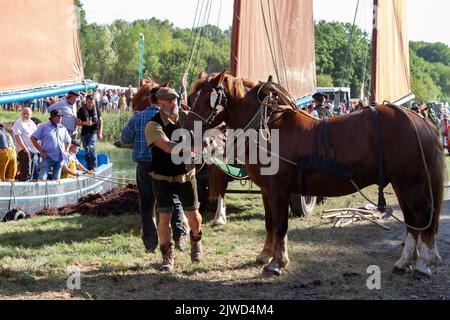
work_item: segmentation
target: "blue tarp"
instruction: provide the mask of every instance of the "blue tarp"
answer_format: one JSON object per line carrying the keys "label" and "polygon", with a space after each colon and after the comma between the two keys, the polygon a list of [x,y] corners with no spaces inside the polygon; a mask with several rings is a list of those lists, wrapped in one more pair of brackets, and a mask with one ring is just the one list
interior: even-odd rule
{"label": "blue tarp", "polygon": [[43,98],[51,96],[65,94],[71,91],[82,91],[91,90],[97,88],[98,84],[89,80],[88,82],[82,82],[69,85],[64,85],[44,88],[10,93],[0,94],[0,104],[4,104],[16,102],[27,101],[35,99]]}

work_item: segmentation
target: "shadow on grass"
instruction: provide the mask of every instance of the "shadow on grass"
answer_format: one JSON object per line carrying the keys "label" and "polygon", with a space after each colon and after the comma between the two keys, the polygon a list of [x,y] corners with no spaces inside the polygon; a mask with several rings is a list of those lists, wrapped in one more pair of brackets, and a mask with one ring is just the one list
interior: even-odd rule
{"label": "shadow on grass", "polygon": [[[160,263],[153,263],[145,270],[137,270],[130,268],[95,270],[82,273],[81,291],[69,291],[66,287],[66,278],[56,278],[37,279],[20,273],[0,274],[0,294],[13,296],[45,294],[49,292],[65,293],[69,298],[96,299],[199,299],[250,299],[259,300],[272,299],[276,300],[309,299],[431,299],[450,298],[450,275],[447,268],[450,254],[450,244],[445,241],[450,229],[449,210],[450,202],[446,201],[444,205],[445,214],[441,220],[441,228],[444,232],[437,237],[444,260],[443,265],[433,268],[433,278],[419,281],[413,280],[406,275],[392,275],[391,270],[393,264],[401,255],[402,243],[405,232],[403,226],[391,219],[387,224],[393,229],[388,231],[370,224],[355,224],[339,229],[320,225],[309,229],[297,224],[289,233],[290,253],[291,263],[279,278],[269,278],[261,276],[261,268],[256,265],[254,259],[263,246],[255,248],[255,255],[248,257],[247,261],[233,263],[225,269],[219,263],[207,268],[201,266],[183,271],[176,268],[175,274],[162,274],[157,271]],[[382,290],[369,290],[366,285],[368,265],[377,265],[381,268]],[[217,278],[207,276],[211,273],[218,274]],[[206,257],[211,260],[215,257]]]}
{"label": "shadow on grass", "polygon": [[[122,216],[112,216],[103,218],[83,216],[72,216],[56,217],[50,220],[40,222],[39,227],[34,230],[11,232],[3,233],[0,243],[3,246],[33,248],[38,248],[44,246],[53,245],[57,243],[70,243],[87,241],[95,239],[99,237],[107,237],[124,233],[131,233],[135,235],[139,235],[140,229],[140,221],[138,215],[126,215]],[[52,229],[52,226],[57,224],[58,228]]]}

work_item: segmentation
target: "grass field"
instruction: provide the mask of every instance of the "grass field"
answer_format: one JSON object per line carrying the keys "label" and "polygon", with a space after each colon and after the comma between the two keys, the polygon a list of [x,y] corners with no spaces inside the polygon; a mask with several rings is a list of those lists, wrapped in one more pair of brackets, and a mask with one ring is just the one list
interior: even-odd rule
{"label": "grass field", "polygon": [[[259,195],[227,195],[228,223],[223,229],[212,230],[210,214],[204,216],[204,236],[205,260],[199,264],[190,264],[188,252],[175,254],[175,272],[168,275],[157,272],[162,258],[159,253],[155,255],[145,253],[139,237],[140,221],[136,214],[127,214],[117,217],[98,218],[78,215],[63,217],[42,217],[0,225],[0,299],[278,299],[438,299],[442,296],[449,298],[450,276],[448,269],[448,258],[432,279],[419,282],[404,276],[393,276],[390,271],[393,264],[400,256],[404,230],[402,226],[391,219],[387,224],[393,229],[386,231],[363,221],[341,229],[332,228],[330,222],[319,217],[324,209],[350,205],[355,206],[367,204],[358,194],[329,200],[326,205],[317,207],[317,215],[306,219],[291,219],[289,229],[289,251],[291,262],[285,272],[278,278],[267,278],[261,275],[261,267],[255,264],[255,259],[262,247],[264,235],[263,210]],[[367,267],[374,264],[381,267],[383,280],[383,290],[369,291],[365,285]],[[69,267],[79,267],[81,274],[81,290],[69,290],[66,285]],[[388,204],[394,205],[396,198],[388,188],[387,193]],[[368,196],[376,199],[376,188],[367,188]],[[236,183],[233,188],[241,187]]]}
{"label": "grass field", "polygon": [[[161,262],[160,254],[145,254],[139,235],[140,225],[139,216],[124,209],[124,215],[101,218],[77,215],[62,217],[39,217],[22,221],[0,224],[0,299],[251,299],[255,300],[278,299],[450,299],[450,232],[449,203],[445,200],[439,240],[440,251],[444,260],[441,265],[433,269],[433,278],[419,281],[410,279],[407,275],[398,276],[391,273],[392,266],[400,256],[405,232],[403,226],[391,218],[385,223],[392,229],[387,231],[367,222],[359,222],[343,228],[332,228],[332,221],[321,219],[321,213],[326,209],[363,206],[368,203],[358,194],[328,199],[326,205],[317,207],[315,215],[309,218],[291,218],[289,224],[289,247],[290,264],[279,278],[263,277],[261,267],[254,262],[262,247],[265,233],[262,202],[259,195],[245,194],[241,195],[231,194],[226,196],[228,224],[220,229],[213,229],[211,225],[212,213],[204,213],[204,238],[205,260],[199,264],[191,264],[188,252],[175,252],[175,270],[171,275],[157,272]],[[366,285],[367,269],[372,264],[380,267],[382,279],[382,290],[369,290]],[[68,290],[67,283],[71,267],[79,268],[81,275],[81,290]],[[386,194],[388,205],[397,209],[397,201],[391,187],[387,187]],[[364,189],[370,199],[377,200],[377,187]],[[250,188],[236,182],[230,188]],[[447,177],[450,162],[447,156]],[[397,210],[395,214],[402,219],[401,213]]]}

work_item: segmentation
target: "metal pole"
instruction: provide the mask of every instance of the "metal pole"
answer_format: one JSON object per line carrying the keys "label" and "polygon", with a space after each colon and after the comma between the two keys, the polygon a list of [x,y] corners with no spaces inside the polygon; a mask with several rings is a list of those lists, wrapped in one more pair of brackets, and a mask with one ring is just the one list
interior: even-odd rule
{"label": "metal pole", "polygon": [[144,42],[144,34],[140,33],[139,38],[139,48],[140,52],[139,53],[139,83],[138,88],[140,85],[141,81],[143,77],[143,60]]}

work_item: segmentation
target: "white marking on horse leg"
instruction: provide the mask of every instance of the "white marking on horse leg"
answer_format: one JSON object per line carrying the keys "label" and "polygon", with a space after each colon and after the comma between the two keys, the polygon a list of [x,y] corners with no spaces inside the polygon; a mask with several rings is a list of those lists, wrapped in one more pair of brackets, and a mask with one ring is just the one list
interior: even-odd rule
{"label": "white marking on horse leg", "polygon": [[431,271],[429,267],[440,262],[441,259],[438,253],[435,239],[434,244],[431,249],[425,242],[423,242],[421,237],[419,237],[417,248],[418,248],[418,259],[414,269],[418,272],[427,276],[431,276]]}
{"label": "white marking on horse leg", "polygon": [[266,234],[264,247],[262,251],[256,260],[257,264],[267,265],[270,261],[270,259],[273,255],[273,244],[272,246],[273,239],[272,232],[268,232],[266,229]]}
{"label": "white marking on horse leg", "polygon": [[276,242],[274,256],[270,263],[264,267],[264,271],[266,274],[279,276],[281,274],[282,268],[286,267],[289,262],[289,260],[287,250],[287,235],[282,239],[277,239]]}
{"label": "white marking on horse leg", "polygon": [[283,268],[287,266],[289,262],[288,252],[288,248],[287,241],[288,243],[287,233],[286,235],[281,242],[281,268]]}
{"label": "white marking on horse leg", "polygon": [[436,265],[441,263],[442,261],[442,259],[440,255],[438,249],[437,240],[435,237],[434,244],[434,251],[435,255],[434,262]]}
{"label": "white marking on horse leg", "polygon": [[216,211],[213,223],[213,226],[222,226],[226,224],[226,208],[224,200],[225,199],[220,196],[218,198]]}
{"label": "white marking on horse leg", "polygon": [[394,270],[397,269],[397,270],[406,272],[410,271],[410,267],[413,263],[415,258],[417,255],[417,249],[416,247],[417,241],[410,232],[409,234],[408,232],[407,238],[406,236],[405,244],[401,258],[396,262],[394,266]]}

